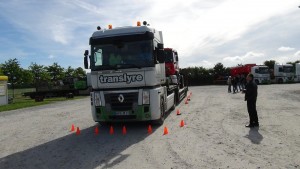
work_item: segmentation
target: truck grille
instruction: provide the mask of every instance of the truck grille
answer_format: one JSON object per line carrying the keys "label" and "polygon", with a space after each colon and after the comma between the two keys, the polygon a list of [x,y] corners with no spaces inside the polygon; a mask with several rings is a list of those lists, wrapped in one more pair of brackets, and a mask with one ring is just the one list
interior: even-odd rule
{"label": "truck grille", "polygon": [[[138,93],[137,92],[133,93],[119,93],[105,94],[105,102],[111,105],[111,110],[116,111],[120,111],[133,110],[133,104],[138,102]],[[120,96],[121,95],[122,95],[124,99],[122,103],[119,98]]]}

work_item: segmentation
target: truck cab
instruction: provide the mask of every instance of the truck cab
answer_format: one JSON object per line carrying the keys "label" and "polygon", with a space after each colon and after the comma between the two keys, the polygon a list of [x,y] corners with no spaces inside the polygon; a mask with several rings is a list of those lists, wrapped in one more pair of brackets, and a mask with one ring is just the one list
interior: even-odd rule
{"label": "truck cab", "polygon": [[274,75],[276,83],[286,83],[293,82],[294,80],[294,74],[293,65],[289,64],[285,64],[279,65],[280,64],[275,64],[274,67]]}
{"label": "truck cab", "polygon": [[257,65],[252,67],[251,68],[251,72],[254,76],[254,80],[256,83],[257,84],[269,84],[270,82],[270,77],[269,68],[267,66],[261,65]]}
{"label": "truck cab", "polygon": [[178,75],[179,73],[179,64],[178,53],[175,49],[169,48],[164,48],[165,56],[165,62],[166,76],[174,75]]}
{"label": "truck cab", "polygon": [[86,50],[84,56],[84,60],[85,68],[91,68],[91,82],[92,86],[91,99],[91,104],[92,114],[94,121],[99,122],[136,121],[156,121],[161,125],[164,120],[166,112],[174,107],[176,102],[175,97],[175,90],[170,89],[172,86],[166,85],[165,60],[162,32],[150,27],[146,23],[142,26],[138,21],[137,26],[118,27],[114,28],[110,25],[105,29],[97,28],[98,30],[94,32],[90,38],[91,54]]}

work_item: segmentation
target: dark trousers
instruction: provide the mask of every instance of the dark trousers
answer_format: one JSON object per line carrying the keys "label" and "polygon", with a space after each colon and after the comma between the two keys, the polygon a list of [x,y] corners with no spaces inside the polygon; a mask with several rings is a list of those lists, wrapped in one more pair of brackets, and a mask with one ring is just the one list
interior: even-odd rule
{"label": "dark trousers", "polygon": [[258,118],[256,108],[256,99],[254,100],[247,100],[247,108],[250,120],[250,124],[258,124]]}
{"label": "dark trousers", "polygon": [[231,84],[229,84],[228,87],[228,92],[231,93]]}

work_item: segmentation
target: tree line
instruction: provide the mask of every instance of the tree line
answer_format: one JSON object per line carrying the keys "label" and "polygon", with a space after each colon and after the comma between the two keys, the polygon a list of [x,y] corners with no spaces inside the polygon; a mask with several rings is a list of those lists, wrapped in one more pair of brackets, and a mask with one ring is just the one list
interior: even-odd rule
{"label": "tree line", "polygon": [[[4,63],[0,65],[0,75],[5,75],[9,77],[9,83],[14,84],[16,88],[35,87],[37,80],[42,81],[55,82],[59,80],[63,80],[69,77],[78,78],[82,78],[86,77],[86,73],[81,67],[73,68],[70,66],[66,69],[54,62],[52,65],[48,66],[41,65],[33,63],[26,69],[21,67],[19,62],[16,58],[14,59],[10,59]],[[201,85],[220,84],[224,84],[225,81],[230,74],[230,67],[226,67],[221,63],[217,63],[213,68],[195,67],[191,67],[180,69],[180,73],[184,75],[187,83],[190,85]],[[274,68],[275,60],[268,60],[264,62],[264,65],[268,66],[271,71]],[[287,62],[288,64],[292,64],[295,69],[295,64],[300,62],[300,60],[293,62]]]}
{"label": "tree line", "polygon": [[76,68],[72,68],[71,66],[65,69],[57,63],[55,61],[52,65],[48,66],[40,65],[36,63],[31,63],[31,65],[26,69],[22,68],[18,60],[16,58],[14,59],[10,59],[1,64],[0,65],[0,75],[4,75],[8,76],[8,83],[12,84],[15,88],[29,88],[34,87],[37,83],[37,81],[42,81],[53,82],[53,83],[59,80],[64,80],[64,79],[69,77],[76,78],[82,78],[86,77],[86,72],[80,67]]}

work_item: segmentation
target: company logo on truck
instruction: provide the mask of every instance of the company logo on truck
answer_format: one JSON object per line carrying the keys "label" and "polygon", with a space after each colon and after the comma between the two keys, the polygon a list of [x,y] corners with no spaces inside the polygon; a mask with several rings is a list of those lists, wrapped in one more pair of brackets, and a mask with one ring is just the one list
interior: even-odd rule
{"label": "company logo on truck", "polygon": [[112,76],[108,76],[100,75],[99,78],[100,83],[120,83],[124,82],[128,84],[132,83],[133,82],[139,82],[143,80],[143,76],[140,74],[133,74],[129,75],[126,73],[125,73],[122,75]]}

